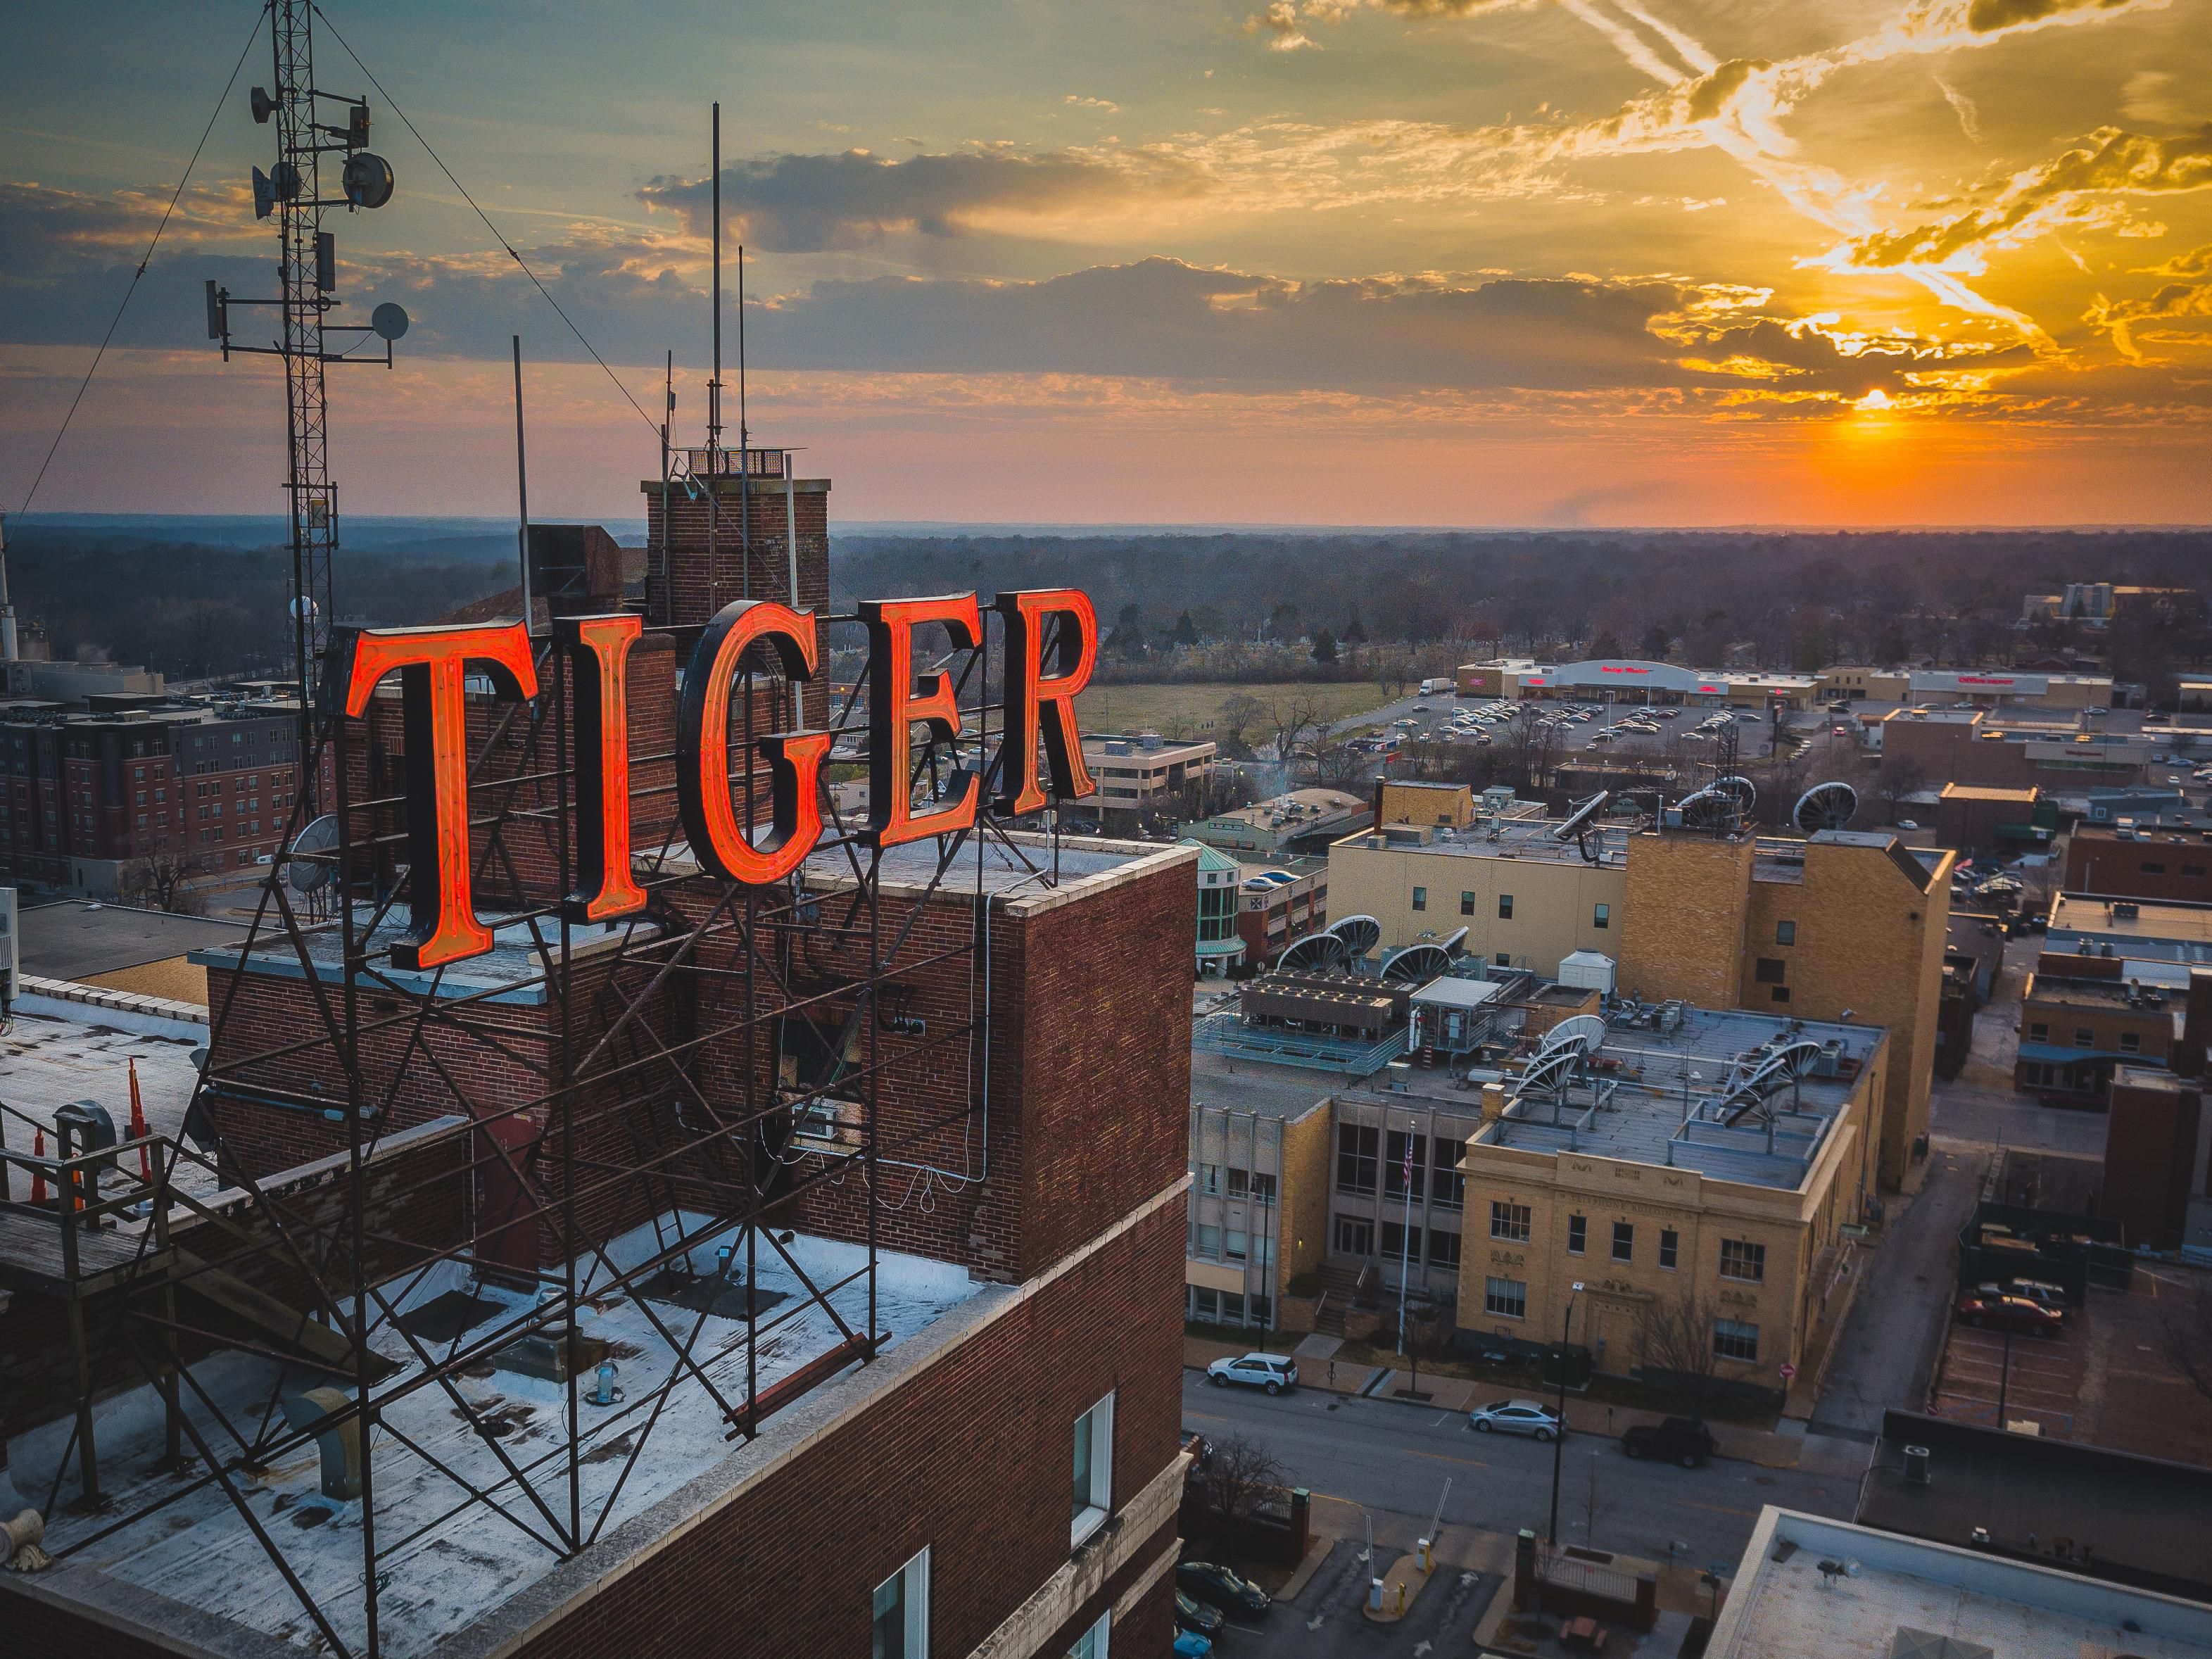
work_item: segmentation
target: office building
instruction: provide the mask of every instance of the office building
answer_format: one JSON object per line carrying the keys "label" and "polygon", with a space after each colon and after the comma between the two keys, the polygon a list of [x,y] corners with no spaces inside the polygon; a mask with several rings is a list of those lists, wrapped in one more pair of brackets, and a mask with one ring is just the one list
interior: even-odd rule
{"label": "office building", "polygon": [[1152,731],[1134,734],[1083,734],[1081,747],[1085,765],[1097,787],[1095,794],[1083,802],[1075,814],[1091,816],[1111,831],[1133,828],[1140,814],[1175,815],[1184,787],[1202,781],[1210,772],[1217,750],[1212,741],[1169,741]]}
{"label": "office building", "polygon": [[1366,799],[1337,790],[1316,787],[1298,789],[1191,823],[1182,831],[1187,837],[1252,862],[1280,860],[1304,854],[1323,854],[1334,840],[1371,822],[1371,805]]}
{"label": "office building", "polygon": [[2107,1101],[2117,1067],[2168,1066],[2191,997],[2187,984],[2174,991],[2123,976],[2128,964],[2122,957],[2066,953],[2047,949],[2023,988],[2014,1073],[2015,1088],[2062,1105],[2102,1105]]}
{"label": "office building", "polygon": [[2153,829],[2134,825],[2109,827],[2086,823],[2075,829],[2068,840],[2062,886],[2066,893],[2081,897],[2212,906],[2212,830]]}
{"label": "office building", "polygon": [[2212,967],[2212,908],[2184,904],[2099,898],[2063,893],[2053,899],[2048,916],[2045,950],[2046,955],[2103,957],[2119,965],[2111,970],[2120,979],[2174,993],[2187,993],[2192,972]]}

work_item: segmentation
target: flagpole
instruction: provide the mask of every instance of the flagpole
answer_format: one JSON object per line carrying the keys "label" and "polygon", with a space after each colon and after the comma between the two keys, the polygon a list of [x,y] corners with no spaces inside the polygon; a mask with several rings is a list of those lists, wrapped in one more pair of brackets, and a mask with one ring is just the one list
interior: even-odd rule
{"label": "flagpole", "polygon": [[1397,1352],[1405,1352],[1407,1301],[1410,1276],[1410,1223],[1413,1175],[1413,1143],[1414,1120],[1409,1118],[1401,1170],[1401,1183],[1405,1195],[1405,1218],[1401,1229],[1401,1281]]}

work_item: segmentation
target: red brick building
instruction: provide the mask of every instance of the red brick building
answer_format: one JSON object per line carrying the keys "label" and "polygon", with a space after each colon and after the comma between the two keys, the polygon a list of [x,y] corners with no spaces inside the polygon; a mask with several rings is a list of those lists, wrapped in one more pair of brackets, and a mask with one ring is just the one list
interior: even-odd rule
{"label": "red brick building", "polygon": [[2212,1161],[2198,1083],[2163,1072],[2122,1066],[2112,1075],[2100,1214],[2119,1220],[2126,1230],[2121,1242],[2127,1246],[2169,1249],[2181,1241],[2191,1198],[2206,1194]]}
{"label": "red brick building", "polygon": [[[630,702],[635,870],[652,896],[645,913],[611,926],[504,923],[490,951],[428,973],[401,970],[386,951],[408,908],[355,900],[353,951],[335,925],[205,955],[216,1017],[201,1099],[234,1182],[278,1196],[253,1212],[310,1226],[301,1191],[348,1165],[349,1086],[373,1140],[365,1231],[379,1308],[374,1482],[380,1636],[368,1636],[362,1500],[331,1492],[333,1448],[295,1442],[259,1459],[236,1503],[210,1478],[184,1492],[158,1463],[160,1401],[124,1373],[106,1399],[102,1515],[75,1516],[66,1415],[25,1439],[17,1487],[64,1492],[46,1525],[67,1574],[3,1576],[0,1626],[34,1650],[123,1656],[348,1652],[543,1656],[835,1654],[1164,1654],[1172,1638],[1180,1452],[1193,849],[978,833],[944,880],[935,839],[885,848],[867,884],[845,848],[817,852],[790,887],[734,894],[692,875],[664,790],[678,669],[711,601],[743,596],[699,574],[699,526],[686,517],[647,589]],[[562,830],[545,778],[550,690],[534,712],[483,696],[469,710],[478,911],[489,923],[544,903]],[[757,583],[791,571],[781,536],[795,524],[801,600],[827,604],[827,546],[799,515],[828,486],[801,481],[754,525]],[[250,1414],[282,1393],[300,1330],[262,1337],[207,1386]],[[407,734],[382,696],[347,734],[356,799],[391,791]],[[527,1323],[568,1273],[578,1282],[566,1348]],[[607,1401],[576,1405],[545,1366],[600,1369]],[[21,1293],[0,1317],[0,1383],[15,1331],[40,1303]],[[360,1005],[350,1051],[319,1036],[341,999]],[[534,1471],[568,1445],[576,1498]],[[359,889],[387,892],[397,865],[364,858]],[[582,580],[573,608],[605,606],[605,576]],[[758,1221],[721,1227],[736,1190]],[[9,1403],[33,1410],[35,1376]],[[298,1273],[272,1292],[307,1297]]]}
{"label": "red brick building", "polygon": [[0,880],[67,889],[90,897],[119,897],[135,890],[150,860],[166,860],[192,879],[217,883],[251,871],[279,846],[294,800],[297,734],[297,703],[264,696],[192,700],[117,696],[88,712],[71,712],[58,705],[21,702],[0,708]]}
{"label": "red brick building", "polygon": [[2089,896],[2212,906],[2212,830],[2102,828],[2084,824],[2074,831],[2067,847],[2063,891]]}

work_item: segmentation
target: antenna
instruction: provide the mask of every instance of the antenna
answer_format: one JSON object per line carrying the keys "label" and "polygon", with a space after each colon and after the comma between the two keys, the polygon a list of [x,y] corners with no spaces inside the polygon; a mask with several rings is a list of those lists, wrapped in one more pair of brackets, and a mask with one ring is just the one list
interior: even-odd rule
{"label": "antenna", "polygon": [[713,266],[711,312],[712,329],[712,371],[708,383],[708,615],[719,611],[718,501],[716,481],[720,472],[720,401],[722,361],[721,325],[721,167],[720,100],[712,105],[710,167]]}
{"label": "antenna", "polygon": [[523,394],[519,333],[512,337],[513,349],[518,485],[518,527],[523,618],[526,633],[535,626],[531,580]]}
{"label": "antenna", "polygon": [[[300,691],[298,767],[301,794],[312,813],[319,781],[311,762],[316,673],[334,617],[334,563],[337,544],[337,494],[328,470],[329,425],[325,366],[329,362],[375,361],[326,349],[332,333],[372,336],[385,341],[385,365],[392,365],[392,344],[408,330],[407,313],[397,304],[380,304],[368,324],[336,324],[327,319],[337,304],[335,238],[321,226],[325,208],[374,211],[392,199],[394,179],[389,163],[367,149],[371,124],[366,99],[324,90],[316,84],[313,60],[313,0],[269,0],[275,90],[253,88],[248,106],[256,124],[276,125],[280,155],[265,174],[257,167],[252,175],[255,216],[278,220],[280,297],[268,300],[239,299],[211,280],[205,284],[209,338],[220,341],[225,362],[234,353],[280,356],[286,368],[289,447],[287,485],[291,526],[295,671]],[[274,307],[282,312],[282,341],[274,346],[240,345],[233,339],[228,317],[232,305]],[[323,158],[340,155],[338,195],[325,196]],[[325,103],[337,105],[343,122],[320,119]]]}
{"label": "antenna", "polygon": [[[0,511],[0,661],[13,663],[19,659],[16,619],[8,588],[6,563],[5,513]],[[13,689],[0,684],[0,690]]]}

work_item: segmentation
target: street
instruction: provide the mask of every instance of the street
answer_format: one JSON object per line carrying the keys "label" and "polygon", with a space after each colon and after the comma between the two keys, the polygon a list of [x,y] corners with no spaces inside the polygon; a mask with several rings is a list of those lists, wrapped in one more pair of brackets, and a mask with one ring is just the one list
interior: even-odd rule
{"label": "street", "polygon": [[[1241,1433],[1265,1447],[1285,1465],[1291,1482],[1375,1512],[1381,1535],[1385,1514],[1414,1522],[1401,1547],[1423,1529],[1448,1477],[1452,1482],[1443,1522],[1510,1535],[1522,1528],[1547,1528],[1554,1449],[1516,1437],[1475,1433],[1461,1415],[1388,1400],[1349,1398],[1306,1389],[1272,1399],[1255,1390],[1212,1388],[1193,1371],[1185,1376],[1183,1423],[1215,1442]],[[1855,1506],[1857,1472],[1845,1461],[1824,1462],[1820,1473],[1718,1460],[1698,1470],[1629,1459],[1613,1439],[1575,1435],[1564,1446],[1559,1514],[1560,1540],[1667,1560],[1673,1544],[1677,1561],[1734,1569],[1764,1504],[1847,1518]]]}

